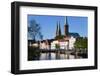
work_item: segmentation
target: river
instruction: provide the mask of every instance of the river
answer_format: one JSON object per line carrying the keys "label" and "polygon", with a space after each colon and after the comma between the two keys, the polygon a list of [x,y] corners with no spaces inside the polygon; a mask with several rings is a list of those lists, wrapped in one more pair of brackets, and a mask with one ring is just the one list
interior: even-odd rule
{"label": "river", "polygon": [[58,55],[58,57],[56,53],[41,53],[40,56],[39,60],[50,60],[63,59],[75,59],[75,56],[73,55],[61,54]]}

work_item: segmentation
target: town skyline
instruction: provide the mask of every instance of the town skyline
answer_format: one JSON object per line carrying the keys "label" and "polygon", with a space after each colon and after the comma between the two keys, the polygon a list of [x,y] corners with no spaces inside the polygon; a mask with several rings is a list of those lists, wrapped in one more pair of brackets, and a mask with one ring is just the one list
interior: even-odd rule
{"label": "town skyline", "polygon": [[[50,16],[44,15],[46,16],[42,15],[28,15],[28,23],[29,25],[31,20],[35,20],[38,25],[39,23],[39,25],[41,28],[41,32],[43,35],[43,39],[51,39],[55,37],[56,33],[57,24],[59,21],[60,24],[62,35],[64,34],[64,30],[65,18],[66,16]],[[87,21],[88,23],[88,18],[86,17],[70,16],[67,16],[67,23],[68,21],[69,31],[71,33],[77,33],[81,36],[83,37],[87,37],[88,36],[87,33],[87,23],[88,25]],[[31,38],[28,34],[28,39],[31,40]]]}

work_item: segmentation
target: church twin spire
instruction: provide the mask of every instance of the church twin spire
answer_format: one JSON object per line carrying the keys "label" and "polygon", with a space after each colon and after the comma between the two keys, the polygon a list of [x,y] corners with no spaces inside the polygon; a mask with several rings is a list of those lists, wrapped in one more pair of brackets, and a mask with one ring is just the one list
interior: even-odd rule
{"label": "church twin spire", "polygon": [[61,30],[60,26],[60,22],[61,21],[57,22],[56,34],[56,36],[62,35],[61,34]]}
{"label": "church twin spire", "polygon": [[[57,22],[56,35],[57,36],[61,36],[62,35],[61,31],[60,22],[61,21]],[[65,21],[64,30],[64,35],[67,36],[68,36],[68,26],[67,17],[65,17]]]}

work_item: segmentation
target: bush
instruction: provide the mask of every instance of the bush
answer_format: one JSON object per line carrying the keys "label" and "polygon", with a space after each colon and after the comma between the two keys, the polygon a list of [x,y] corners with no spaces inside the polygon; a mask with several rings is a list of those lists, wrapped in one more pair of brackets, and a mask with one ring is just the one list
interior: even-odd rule
{"label": "bush", "polygon": [[31,60],[39,60],[40,54],[40,52],[38,48],[30,46],[28,46],[28,58],[29,62]]}

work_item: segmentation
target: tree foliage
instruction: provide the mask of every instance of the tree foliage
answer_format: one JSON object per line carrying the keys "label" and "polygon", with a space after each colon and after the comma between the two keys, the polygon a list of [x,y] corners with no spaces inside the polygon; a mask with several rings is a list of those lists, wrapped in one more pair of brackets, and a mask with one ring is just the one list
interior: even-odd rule
{"label": "tree foliage", "polygon": [[60,45],[59,44],[55,44],[55,48],[58,49],[60,49]]}
{"label": "tree foliage", "polygon": [[63,39],[64,37],[64,35],[58,35],[60,36],[56,36],[55,39]]}
{"label": "tree foliage", "polygon": [[31,20],[29,23],[28,30],[28,32],[33,40],[36,40],[36,37],[39,37],[41,40],[43,37],[43,35],[41,33],[41,28],[38,23],[37,24],[35,20]]}
{"label": "tree foliage", "polygon": [[87,37],[81,37],[77,38],[75,43],[74,44],[75,48],[79,48],[86,49],[88,48],[88,41]]}
{"label": "tree foliage", "polygon": [[31,60],[39,60],[40,56],[40,52],[39,52],[37,47],[29,46],[28,47],[28,58],[29,62]]}

